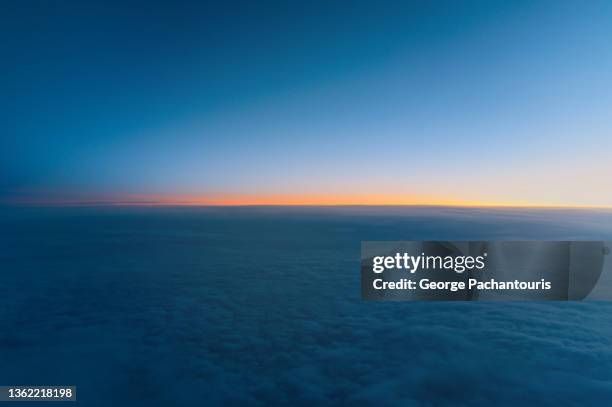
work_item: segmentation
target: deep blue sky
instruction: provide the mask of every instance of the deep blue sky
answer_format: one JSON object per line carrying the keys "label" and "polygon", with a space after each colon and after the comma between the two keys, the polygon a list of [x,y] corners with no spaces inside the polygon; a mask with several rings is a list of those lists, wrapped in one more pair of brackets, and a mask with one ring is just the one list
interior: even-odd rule
{"label": "deep blue sky", "polygon": [[612,190],[603,187],[612,171],[611,158],[612,2],[528,2],[514,1],[424,2],[268,3],[17,1],[3,3],[0,19],[2,62],[0,67],[2,122],[0,196],[6,198],[88,197],[129,200],[134,196],[191,196],[206,197],[308,194],[323,197],[369,194],[419,200],[612,205]]}

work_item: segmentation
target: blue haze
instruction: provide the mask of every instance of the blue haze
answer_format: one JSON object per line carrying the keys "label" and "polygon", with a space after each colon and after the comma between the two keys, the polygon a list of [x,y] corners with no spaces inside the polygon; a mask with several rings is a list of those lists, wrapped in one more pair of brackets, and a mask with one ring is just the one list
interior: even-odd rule
{"label": "blue haze", "polygon": [[360,300],[359,275],[360,240],[427,239],[612,239],[612,212],[598,211],[491,210],[440,208],[4,208],[0,214],[0,321],[0,384],[75,384],[78,388],[78,406],[246,405],[305,405],[321,404],[430,406],[437,405],[538,405],[542,406],[609,405],[612,400],[612,304],[599,302],[565,303],[369,303]]}

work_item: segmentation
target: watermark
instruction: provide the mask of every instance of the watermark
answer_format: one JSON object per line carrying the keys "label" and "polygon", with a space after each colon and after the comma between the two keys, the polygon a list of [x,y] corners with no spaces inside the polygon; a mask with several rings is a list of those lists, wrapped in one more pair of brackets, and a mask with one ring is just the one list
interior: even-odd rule
{"label": "watermark", "polygon": [[609,258],[610,242],[593,241],[364,241],[361,250],[361,270],[362,298],[366,300],[468,300],[581,300],[585,299],[612,300],[612,266]]}

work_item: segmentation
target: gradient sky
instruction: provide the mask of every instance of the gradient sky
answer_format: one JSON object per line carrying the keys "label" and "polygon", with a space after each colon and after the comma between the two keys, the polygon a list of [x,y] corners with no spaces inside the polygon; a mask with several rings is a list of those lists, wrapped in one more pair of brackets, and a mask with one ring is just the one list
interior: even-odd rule
{"label": "gradient sky", "polygon": [[453,1],[445,2],[233,2],[173,2],[4,1],[0,15],[1,85],[0,200],[16,202],[313,203],[445,203],[612,206],[612,44],[612,2]]}

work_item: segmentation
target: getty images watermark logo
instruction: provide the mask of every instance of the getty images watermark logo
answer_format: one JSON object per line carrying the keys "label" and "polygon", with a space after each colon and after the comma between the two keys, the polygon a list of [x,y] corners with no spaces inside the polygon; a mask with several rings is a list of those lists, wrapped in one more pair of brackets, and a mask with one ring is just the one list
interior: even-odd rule
{"label": "getty images watermark logo", "polygon": [[412,274],[420,270],[429,270],[433,269],[440,270],[451,270],[460,274],[466,271],[477,270],[483,270],[486,266],[485,261],[488,255],[486,252],[481,255],[477,256],[466,255],[454,256],[426,255],[425,253],[415,256],[405,252],[403,253],[397,253],[392,256],[375,256],[372,260],[372,271],[377,274],[383,273],[386,270],[405,270]]}
{"label": "getty images watermark logo", "polygon": [[596,300],[612,300],[612,263],[608,257],[610,242],[596,241],[363,241],[361,249],[361,283],[362,299],[369,300],[419,301],[424,300],[552,300],[559,301],[591,299]]}

